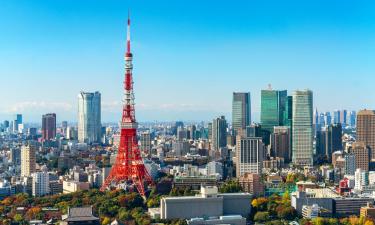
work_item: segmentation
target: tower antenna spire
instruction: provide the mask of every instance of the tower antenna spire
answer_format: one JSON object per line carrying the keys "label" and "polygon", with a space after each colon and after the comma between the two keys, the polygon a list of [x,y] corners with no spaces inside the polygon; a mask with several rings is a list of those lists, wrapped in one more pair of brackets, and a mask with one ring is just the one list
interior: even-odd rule
{"label": "tower antenna spire", "polygon": [[130,43],[130,10],[128,10],[128,14],[127,27],[127,53],[130,53],[131,52]]}

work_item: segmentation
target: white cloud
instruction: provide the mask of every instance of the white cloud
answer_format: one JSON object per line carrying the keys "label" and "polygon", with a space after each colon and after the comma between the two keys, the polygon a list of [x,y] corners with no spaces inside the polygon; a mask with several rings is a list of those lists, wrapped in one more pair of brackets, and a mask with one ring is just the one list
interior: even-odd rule
{"label": "white cloud", "polygon": [[72,104],[65,102],[55,102],[35,101],[23,101],[25,102],[20,102],[16,103],[2,110],[4,114],[5,113],[26,113],[31,111],[38,112],[52,112],[63,111],[68,112],[73,110],[73,108]]}

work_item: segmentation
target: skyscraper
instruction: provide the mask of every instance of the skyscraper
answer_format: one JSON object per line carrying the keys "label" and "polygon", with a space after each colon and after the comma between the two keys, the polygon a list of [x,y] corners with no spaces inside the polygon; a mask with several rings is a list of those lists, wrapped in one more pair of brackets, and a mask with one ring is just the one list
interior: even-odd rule
{"label": "skyscraper", "polygon": [[13,133],[18,133],[20,129],[19,129],[21,124],[23,123],[22,114],[16,114],[14,119],[13,122]]}
{"label": "skyscraper", "polygon": [[274,127],[274,131],[272,135],[271,136],[271,142],[272,156],[279,157],[283,158],[285,162],[289,162],[291,153],[290,144],[290,128],[287,126],[276,126],[278,127]]}
{"label": "skyscraper", "polygon": [[29,176],[36,171],[36,148],[34,145],[30,144],[28,145],[23,145],[21,149],[21,176]]}
{"label": "skyscraper", "polygon": [[79,142],[84,143],[99,143],[101,138],[101,94],[98,92],[91,93],[87,92],[81,92],[78,96],[78,138]]}
{"label": "skyscraper", "polygon": [[354,175],[356,168],[356,159],[354,154],[350,153],[345,155],[345,161],[344,168],[345,174],[352,175]]}
{"label": "skyscraper", "polygon": [[342,126],[339,122],[338,124],[332,124],[329,126],[328,127],[326,133],[326,155],[328,160],[331,161],[333,151],[334,152],[340,150],[342,150]]}
{"label": "skyscraper", "polygon": [[212,127],[212,139],[213,149],[215,150],[219,150],[219,148],[224,147],[226,147],[227,143],[226,144],[227,128],[227,124],[226,120],[224,116],[221,116],[213,120]]}
{"label": "skyscraper", "polygon": [[356,111],[352,111],[350,112],[349,121],[349,125],[352,127],[356,127]]}
{"label": "skyscraper", "polygon": [[343,126],[346,126],[347,124],[347,110],[341,110],[340,113],[340,121]]}
{"label": "skyscraper", "polygon": [[369,171],[369,165],[371,157],[371,151],[367,145],[363,142],[357,142],[353,143],[352,147],[349,152],[355,155],[355,158],[356,168],[359,168],[363,170],[364,171]]}
{"label": "skyscraper", "polygon": [[292,96],[287,96],[285,107],[284,115],[283,118],[284,120],[282,124],[284,126],[289,126],[291,129],[292,123],[292,112],[293,112],[292,108],[293,104],[293,100]]}
{"label": "skyscraper", "polygon": [[261,137],[245,137],[238,135],[236,139],[236,160],[237,158],[236,167],[236,177],[238,178],[242,176],[246,173],[252,173],[261,174],[263,165],[263,161],[265,153],[265,148]]}
{"label": "skyscraper", "polygon": [[43,140],[50,140],[55,138],[56,134],[56,114],[54,113],[50,113],[42,116],[42,136]]}
{"label": "skyscraper", "polygon": [[326,126],[325,125],[325,117],[324,113],[320,113],[319,118],[319,123],[321,126],[322,127]]}
{"label": "skyscraper", "polygon": [[327,125],[327,126],[331,124],[332,122],[332,117],[330,112],[326,112],[325,115],[325,125]]}
{"label": "skyscraper", "polygon": [[287,101],[287,98],[286,91],[270,90],[261,90],[261,120],[262,128],[268,130],[272,132],[274,126],[278,126],[282,124],[285,110],[285,105]]}
{"label": "skyscraper", "polygon": [[293,93],[293,113],[292,136],[292,160],[294,164],[299,165],[313,165],[313,126],[312,128],[313,120],[313,95],[312,91],[308,90],[300,91],[298,90]]}
{"label": "skyscraper", "polygon": [[336,123],[341,123],[340,116],[341,112],[340,114],[340,110],[335,110],[334,113],[334,118],[333,123],[338,124]]}
{"label": "skyscraper", "polygon": [[362,142],[366,145],[370,147],[372,154],[372,159],[374,159],[375,157],[375,111],[371,110],[362,110],[357,113],[357,140],[358,142]]}
{"label": "skyscraper", "polygon": [[242,92],[234,92],[233,94],[232,109],[232,128],[235,132],[235,136],[238,130],[239,129],[244,129],[251,124],[251,104],[250,93]]}

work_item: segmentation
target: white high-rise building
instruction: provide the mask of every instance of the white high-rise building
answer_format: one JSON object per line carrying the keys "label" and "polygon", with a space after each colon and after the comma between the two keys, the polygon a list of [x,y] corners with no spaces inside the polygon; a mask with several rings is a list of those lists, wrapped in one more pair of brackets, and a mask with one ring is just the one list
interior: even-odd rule
{"label": "white high-rise building", "polygon": [[91,93],[87,92],[81,92],[78,96],[78,138],[79,142],[91,144],[92,143],[99,143],[101,139],[101,94],[98,92]]}
{"label": "white high-rise building", "polygon": [[35,156],[36,147],[32,145],[23,145],[21,149],[21,176],[29,176],[36,171],[36,154]]}
{"label": "white high-rise building", "polygon": [[49,184],[49,177],[48,170],[46,166],[43,166],[41,170],[43,171],[39,172],[32,173],[32,192],[33,196],[43,196],[50,193]]}
{"label": "white high-rise building", "polygon": [[313,165],[313,92],[309,90],[299,91],[298,90],[294,92],[293,96],[292,133],[292,160],[294,164],[299,165]]}
{"label": "white high-rise building", "polygon": [[236,139],[236,156],[237,160],[236,165],[236,177],[240,177],[246,173],[251,173],[262,174],[263,162],[265,155],[265,147],[262,141],[262,137],[243,137],[238,135]]}

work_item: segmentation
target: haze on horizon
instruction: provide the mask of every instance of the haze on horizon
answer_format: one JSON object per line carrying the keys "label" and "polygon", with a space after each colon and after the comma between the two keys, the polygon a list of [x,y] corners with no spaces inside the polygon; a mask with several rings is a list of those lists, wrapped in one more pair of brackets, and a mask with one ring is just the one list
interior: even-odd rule
{"label": "haze on horizon", "polygon": [[314,92],[314,105],[321,111],[340,109],[356,110],[364,108],[375,109],[375,94],[373,90],[375,65],[375,2],[371,1],[276,1],[237,1],[231,4],[214,1],[133,1],[35,0],[0,1],[0,79],[2,93],[0,97],[0,120],[11,119],[14,113],[23,113],[25,122],[39,122],[43,113],[56,112],[58,120],[77,121],[77,96],[80,91],[100,91],[102,95],[102,120],[110,122],[119,121],[121,112],[122,84],[124,69],[123,53],[124,55],[127,12],[131,8],[132,30],[132,51],[134,55],[134,69],[137,121],[208,120],[223,114],[230,118],[232,91],[251,91],[253,116],[258,121],[260,108],[260,90],[271,84],[276,89],[287,89],[290,95],[294,90],[309,88]]}

